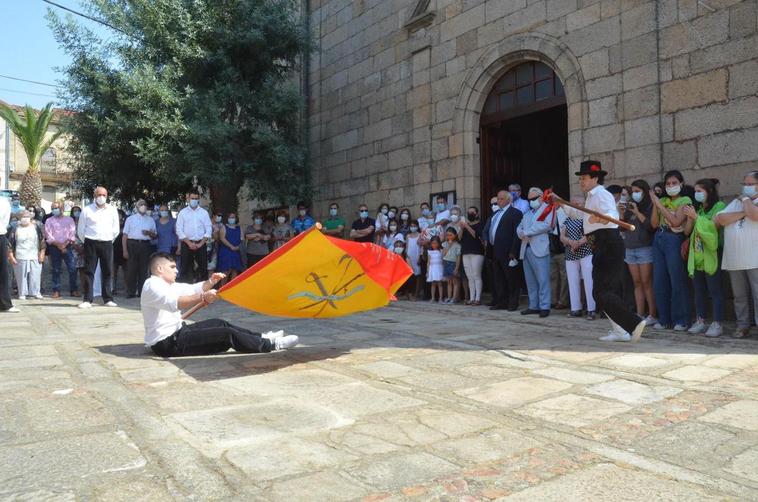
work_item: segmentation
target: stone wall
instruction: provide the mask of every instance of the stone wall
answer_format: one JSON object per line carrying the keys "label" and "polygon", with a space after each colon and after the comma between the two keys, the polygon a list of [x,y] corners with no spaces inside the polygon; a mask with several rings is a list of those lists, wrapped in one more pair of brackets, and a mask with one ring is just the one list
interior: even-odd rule
{"label": "stone wall", "polygon": [[461,203],[480,205],[479,152],[478,144],[479,114],[493,83],[510,68],[526,60],[541,60],[553,68],[565,85],[568,110],[570,173],[583,157],[601,160],[614,181],[628,181],[640,177],[656,182],[664,169],[681,169],[688,181],[712,176],[722,179],[722,194],[736,193],[743,172],[756,166],[758,156],[758,25],[756,0],[431,0],[426,12],[410,20],[419,0],[312,0],[310,4],[312,26],[318,43],[309,70],[310,142],[314,187],[314,214],[323,216],[330,200],[338,201],[347,215],[364,202],[374,209],[382,202],[416,206],[435,192],[455,190]]}

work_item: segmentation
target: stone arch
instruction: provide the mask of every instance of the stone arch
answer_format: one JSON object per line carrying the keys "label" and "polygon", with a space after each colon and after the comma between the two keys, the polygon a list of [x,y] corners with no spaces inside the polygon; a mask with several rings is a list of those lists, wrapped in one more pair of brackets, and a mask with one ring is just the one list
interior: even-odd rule
{"label": "stone arch", "polygon": [[[479,179],[480,173],[479,146],[477,140],[479,133],[481,111],[490,92],[500,77],[513,67],[526,61],[539,61],[552,68],[563,83],[568,111],[569,155],[570,164],[577,164],[583,155],[582,130],[586,128],[588,123],[588,111],[585,84],[579,62],[567,46],[554,37],[544,34],[531,32],[513,35],[495,44],[483,53],[468,73],[463,83],[454,114],[451,132],[461,147],[462,161],[462,173],[464,177]],[[467,190],[467,198],[478,198],[471,190]]]}

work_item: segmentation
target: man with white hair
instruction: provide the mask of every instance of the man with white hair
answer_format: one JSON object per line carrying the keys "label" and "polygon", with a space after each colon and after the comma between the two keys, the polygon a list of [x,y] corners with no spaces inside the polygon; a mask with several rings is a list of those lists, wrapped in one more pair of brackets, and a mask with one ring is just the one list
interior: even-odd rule
{"label": "man with white hair", "polygon": [[157,356],[164,357],[206,355],[225,352],[232,348],[237,352],[250,353],[259,353],[290,348],[298,344],[298,337],[294,335],[284,335],[282,331],[260,334],[232,324],[222,319],[209,319],[190,324],[183,323],[181,310],[192,307],[201,302],[208,304],[214,303],[218,297],[213,285],[226,277],[224,273],[215,273],[206,281],[190,284],[176,282],[177,269],[173,254],[159,252],[152,255],[149,263],[151,275],[142,288],[140,302],[145,330],[144,342]]}
{"label": "man with white hair", "polygon": [[528,193],[528,198],[530,209],[524,216],[517,229],[517,235],[521,239],[520,258],[523,262],[529,300],[528,308],[522,311],[521,315],[539,314],[540,317],[546,317],[550,314],[551,302],[549,234],[553,227],[554,221],[553,214],[545,214],[547,206],[543,200],[543,192],[540,188],[532,187]]}

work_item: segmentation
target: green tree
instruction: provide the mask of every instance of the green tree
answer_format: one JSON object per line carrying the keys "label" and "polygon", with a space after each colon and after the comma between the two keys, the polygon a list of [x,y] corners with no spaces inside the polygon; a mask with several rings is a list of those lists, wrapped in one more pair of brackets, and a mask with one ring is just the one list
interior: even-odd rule
{"label": "green tree", "polygon": [[76,112],[66,124],[71,134],[75,171],[85,190],[98,183],[109,185],[124,200],[144,196],[158,200],[176,197],[193,184],[207,189],[215,207],[236,211],[238,190],[245,185],[251,196],[286,204],[309,194],[304,128],[303,101],[297,79],[301,60],[308,54],[309,40],[296,0],[93,0],[88,13],[115,28],[106,41],[70,18],[61,19],[51,11],[47,14],[57,39],[74,61],[65,71],[66,106]]}
{"label": "green tree", "polygon": [[52,103],[48,103],[39,113],[31,106],[26,105],[22,114],[17,113],[16,110],[0,102],[0,115],[8,124],[10,129],[22,144],[28,161],[28,168],[22,179],[20,191],[20,198],[26,204],[39,205],[42,197],[42,185],[40,173],[40,161],[42,156],[62,133],[61,129],[49,135],[48,130],[55,113],[52,107]]}

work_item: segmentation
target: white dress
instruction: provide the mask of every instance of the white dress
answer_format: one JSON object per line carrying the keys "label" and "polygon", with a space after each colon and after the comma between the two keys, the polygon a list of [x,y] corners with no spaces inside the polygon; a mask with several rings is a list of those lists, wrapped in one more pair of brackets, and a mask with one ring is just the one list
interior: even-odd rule
{"label": "white dress", "polygon": [[402,233],[398,232],[391,235],[386,233],[382,238],[382,246],[389,250],[393,250],[395,241],[400,241],[405,242],[405,239]]}
{"label": "white dress", "polygon": [[417,276],[421,274],[421,269],[419,264],[419,260],[421,253],[421,249],[418,243],[419,236],[413,237],[407,236],[407,240],[406,251],[407,257],[414,274]]}
{"label": "white dress", "polygon": [[428,255],[429,263],[427,277],[427,282],[431,282],[442,281],[444,278],[442,256],[441,250],[429,250]]}

